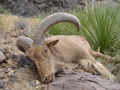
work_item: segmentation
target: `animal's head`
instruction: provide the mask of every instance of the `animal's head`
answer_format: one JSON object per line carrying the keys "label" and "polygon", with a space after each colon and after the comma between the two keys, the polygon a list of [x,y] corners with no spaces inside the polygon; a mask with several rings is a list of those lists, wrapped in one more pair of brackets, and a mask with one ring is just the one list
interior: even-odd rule
{"label": "animal's head", "polygon": [[51,47],[57,44],[59,40],[55,40],[50,42],[46,44],[44,41],[45,34],[46,34],[50,27],[60,22],[68,22],[73,23],[77,28],[79,32],[80,27],[80,23],[78,18],[70,14],[66,13],[56,13],[54,14],[53,14],[47,17],[43,20],[35,31],[34,34],[33,40],[27,37],[23,36],[18,37],[17,42],[17,47],[28,56],[30,56],[28,57],[32,59],[31,60],[35,63],[41,78],[41,81],[45,83],[49,83],[53,81],[54,67],[54,62],[53,64],[54,59],[53,61],[54,58],[50,50]]}

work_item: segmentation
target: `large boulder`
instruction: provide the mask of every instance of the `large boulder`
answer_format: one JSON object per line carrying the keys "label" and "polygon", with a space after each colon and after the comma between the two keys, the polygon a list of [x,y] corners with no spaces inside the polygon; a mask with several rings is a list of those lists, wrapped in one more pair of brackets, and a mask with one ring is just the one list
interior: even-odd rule
{"label": "large boulder", "polygon": [[80,72],[82,73],[63,73],[58,75],[56,79],[53,83],[49,84],[48,90],[120,90],[120,84],[114,83],[108,79],[101,76],[93,75],[89,73],[85,72]]}

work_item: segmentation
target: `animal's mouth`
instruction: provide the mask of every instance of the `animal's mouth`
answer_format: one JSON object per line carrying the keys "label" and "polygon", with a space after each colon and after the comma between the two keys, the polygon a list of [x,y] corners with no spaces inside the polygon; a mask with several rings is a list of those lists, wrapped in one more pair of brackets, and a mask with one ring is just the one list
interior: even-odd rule
{"label": "animal's mouth", "polygon": [[52,82],[53,82],[54,78],[54,74],[52,72],[50,75],[46,76],[44,76],[41,80],[42,83],[48,84]]}

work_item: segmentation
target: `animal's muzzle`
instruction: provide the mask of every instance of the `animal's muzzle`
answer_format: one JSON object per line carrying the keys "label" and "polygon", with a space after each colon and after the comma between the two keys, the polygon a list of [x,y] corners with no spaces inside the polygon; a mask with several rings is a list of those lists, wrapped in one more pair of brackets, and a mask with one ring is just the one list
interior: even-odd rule
{"label": "animal's muzzle", "polygon": [[43,76],[45,77],[41,78],[41,82],[47,84],[53,82],[54,78],[54,74],[53,73],[47,76]]}

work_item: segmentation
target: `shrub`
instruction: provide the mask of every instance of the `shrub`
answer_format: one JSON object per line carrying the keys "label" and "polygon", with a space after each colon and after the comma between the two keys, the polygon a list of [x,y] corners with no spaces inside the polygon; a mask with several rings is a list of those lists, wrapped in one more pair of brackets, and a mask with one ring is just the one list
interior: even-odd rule
{"label": "shrub", "polygon": [[120,40],[119,38],[120,34],[120,16],[119,9],[115,8],[107,7],[94,7],[96,8],[92,11],[90,8],[86,13],[76,13],[76,17],[77,15],[81,22],[81,28],[82,32],[81,30],[82,36],[83,34],[92,45],[95,49],[98,49],[98,47],[100,51],[105,53],[105,52],[114,50],[118,48],[119,48]]}

